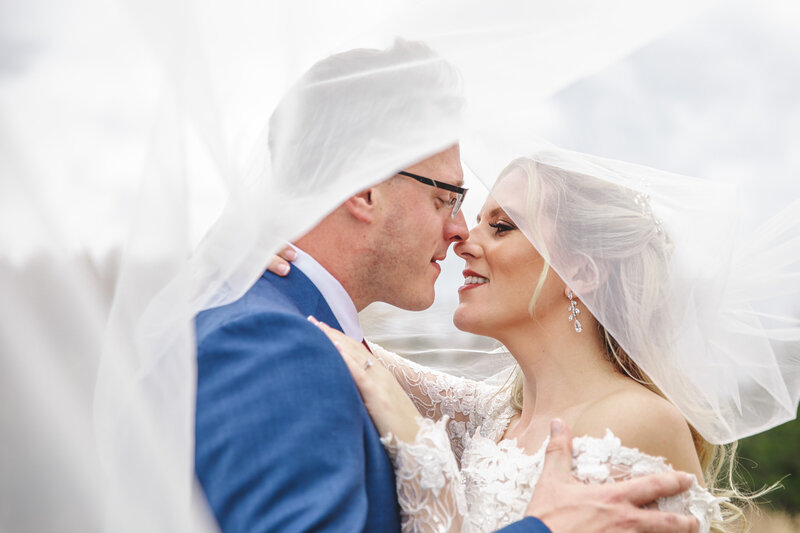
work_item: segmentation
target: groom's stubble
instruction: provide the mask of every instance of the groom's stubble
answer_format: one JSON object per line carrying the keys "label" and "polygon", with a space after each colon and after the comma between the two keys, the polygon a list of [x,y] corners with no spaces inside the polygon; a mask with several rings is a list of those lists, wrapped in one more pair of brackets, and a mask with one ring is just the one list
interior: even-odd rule
{"label": "groom's stubble", "polygon": [[[395,176],[382,184],[387,213],[378,226],[376,244],[369,257],[372,268],[365,273],[364,283],[373,285],[377,300],[408,310],[422,310],[431,306],[435,296],[434,284],[441,270],[435,262],[443,260],[451,243],[468,238],[468,230],[462,213],[458,213],[455,218],[450,216],[449,208],[440,206],[441,191],[403,176]],[[408,167],[410,172],[455,185],[461,185],[463,181],[463,172],[460,161],[460,148],[456,145]]]}

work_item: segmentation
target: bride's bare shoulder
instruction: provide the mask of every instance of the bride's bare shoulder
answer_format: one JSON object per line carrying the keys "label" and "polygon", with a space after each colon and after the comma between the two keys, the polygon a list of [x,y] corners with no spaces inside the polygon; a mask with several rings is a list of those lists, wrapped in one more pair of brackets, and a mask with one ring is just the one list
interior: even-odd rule
{"label": "bride's bare shoulder", "polygon": [[575,421],[572,428],[574,436],[586,435],[601,438],[609,428],[621,441],[624,446],[637,449],[650,455],[664,457],[675,469],[695,474],[702,483],[702,472],[689,425],[677,408],[667,400],[634,382],[613,391],[589,405]]}

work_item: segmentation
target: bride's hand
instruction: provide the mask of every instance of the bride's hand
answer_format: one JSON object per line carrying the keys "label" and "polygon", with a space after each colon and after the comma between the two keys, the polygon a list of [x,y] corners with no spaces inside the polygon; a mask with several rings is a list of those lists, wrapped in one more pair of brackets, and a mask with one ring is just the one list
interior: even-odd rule
{"label": "bride's hand", "polygon": [[290,270],[290,262],[296,258],[296,253],[292,246],[287,244],[285,247],[278,251],[277,255],[273,255],[267,270],[279,276],[286,276]]}
{"label": "bride's hand", "polygon": [[364,401],[366,407],[381,436],[391,433],[400,440],[410,443],[414,443],[419,427],[416,418],[421,416],[410,399],[391,373],[371,354],[363,344],[345,335],[341,332],[317,320],[313,317],[309,317],[310,321],[317,325],[329,338],[338,349],[349,369]]}

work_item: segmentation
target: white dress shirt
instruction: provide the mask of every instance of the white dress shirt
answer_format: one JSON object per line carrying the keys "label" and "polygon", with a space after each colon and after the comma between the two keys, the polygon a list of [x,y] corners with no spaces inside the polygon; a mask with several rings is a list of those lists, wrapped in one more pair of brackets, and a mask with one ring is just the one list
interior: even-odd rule
{"label": "white dress shirt", "polygon": [[336,279],[310,255],[292,244],[297,256],[292,262],[292,268],[299,268],[317,288],[323,296],[346,335],[360,342],[364,339],[360,324],[357,310],[352,300],[340,282]]}

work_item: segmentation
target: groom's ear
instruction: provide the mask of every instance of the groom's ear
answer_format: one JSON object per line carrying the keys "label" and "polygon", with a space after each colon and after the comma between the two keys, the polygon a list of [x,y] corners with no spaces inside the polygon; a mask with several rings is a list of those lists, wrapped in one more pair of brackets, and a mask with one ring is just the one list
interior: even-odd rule
{"label": "groom's ear", "polygon": [[349,198],[345,201],[344,205],[348,211],[353,217],[362,222],[369,223],[373,222],[375,219],[377,205],[376,198],[377,192],[376,188],[372,187],[364,190]]}

